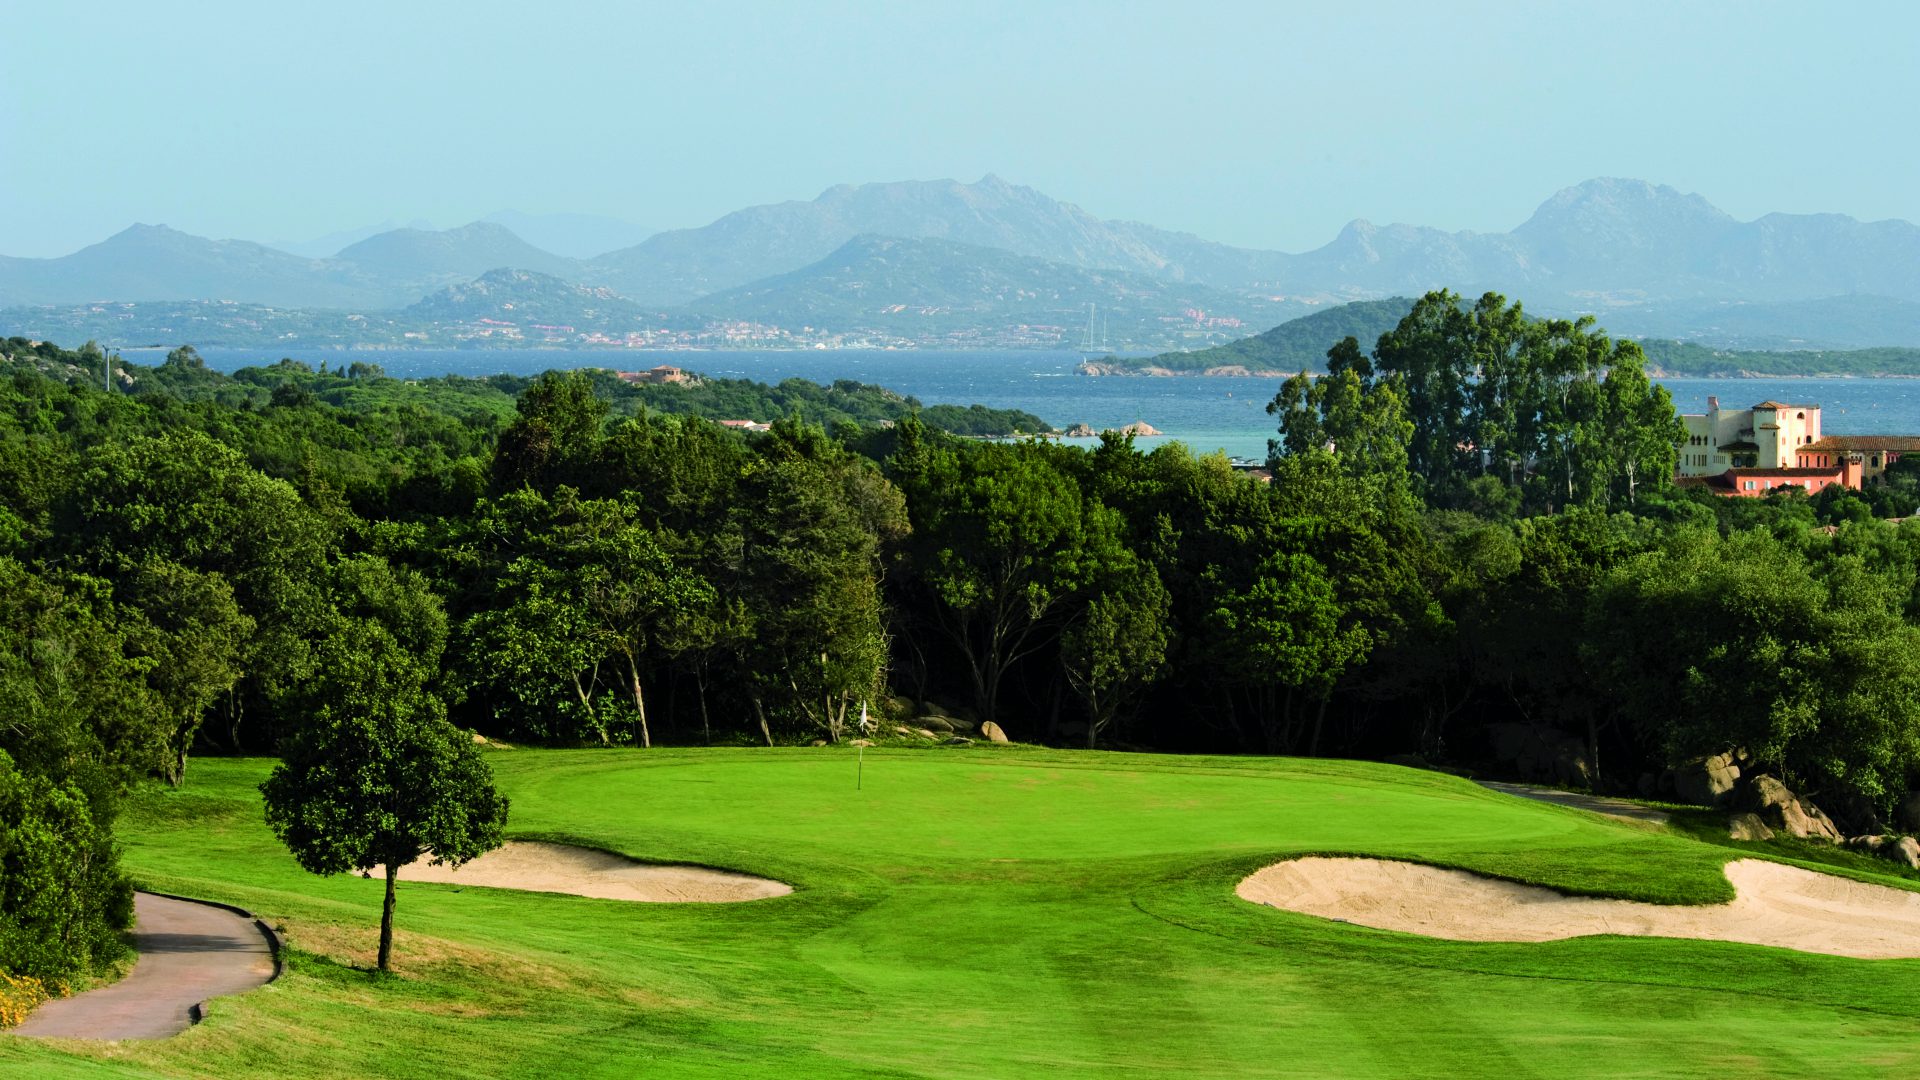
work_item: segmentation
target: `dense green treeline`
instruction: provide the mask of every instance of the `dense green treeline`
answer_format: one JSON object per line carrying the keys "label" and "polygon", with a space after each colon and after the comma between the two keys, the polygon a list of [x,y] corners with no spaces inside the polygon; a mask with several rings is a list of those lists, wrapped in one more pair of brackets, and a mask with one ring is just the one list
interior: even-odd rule
{"label": "dense green treeline", "polygon": [[1651,339],[1643,344],[1651,361],[1664,375],[1702,377],[1733,375],[1791,377],[1908,376],[1920,375],[1920,349],[1905,347],[1778,351],[1714,348],[1696,343]]}
{"label": "dense green treeline", "polygon": [[[1348,302],[1285,322],[1257,335],[1201,350],[1164,353],[1148,357],[1104,357],[1099,363],[1123,372],[1155,369],[1192,374],[1227,366],[1259,371],[1322,370],[1327,343],[1349,336],[1365,344],[1394,329],[1415,303],[1407,297]],[[1639,338],[1649,369],[1665,377],[1791,377],[1920,376],[1920,347],[1782,350],[1725,348],[1662,338]]]}
{"label": "dense green treeline", "polygon": [[[403,384],[364,366],[328,373],[289,363],[218,376],[182,350],[157,369],[116,367],[116,392],[97,388],[106,356],[17,349],[0,394],[0,695],[0,813],[37,871],[0,880],[0,911],[35,930],[0,939],[0,969],[65,978],[106,959],[128,911],[109,836],[118,793],[145,777],[177,782],[196,752],[286,752],[310,780],[385,710],[424,743],[446,748],[467,735],[554,745],[841,741],[868,712],[888,737],[933,700],[965,729],[990,720],[1015,738],[1069,745],[1421,758],[1454,766],[1547,770],[1563,782],[1630,791],[1673,763],[1734,750],[1864,831],[1892,815],[1920,768],[1920,528],[1881,521],[1920,502],[1910,469],[1867,491],[1725,500],[1668,484],[1679,434],[1670,401],[1646,379],[1639,350],[1579,322],[1533,320],[1495,295],[1470,306],[1436,292],[1365,353],[1351,337],[1329,350],[1329,377],[1280,387],[1270,482],[1174,443],[1145,454],[1118,434],[1093,449],[956,438],[908,407],[884,417],[851,410],[894,399],[850,383],[822,389],[757,435],[654,407],[646,394],[601,372]],[[1551,752],[1502,761],[1515,730]],[[837,394],[851,404],[830,419],[814,409]]]}
{"label": "dense green treeline", "polygon": [[[875,468],[814,427],[783,420],[757,453],[742,434],[666,410],[773,419],[795,411],[832,422],[845,438],[870,440],[915,403],[859,383],[633,387],[604,372],[545,378],[396,380],[363,363],[321,372],[291,361],[223,376],[182,348],[156,368],[15,339],[7,342],[0,401],[0,915],[0,971],[50,981],[78,979],[114,960],[132,908],[110,838],[119,796],[146,777],[178,783],[196,751],[276,751],[289,737],[312,742],[314,718],[339,717],[342,704],[405,692],[424,702],[409,713],[430,743],[449,706],[464,724],[559,742],[644,738],[644,693],[661,662],[700,649],[694,676],[745,680],[770,734],[797,711],[843,721],[848,701],[873,698],[885,648],[876,573],[898,504]],[[953,409],[959,425],[1042,424],[1023,414]],[[589,431],[567,426],[568,405],[585,405]]]}
{"label": "dense green treeline", "polygon": [[[241,409],[326,403],[353,417],[402,416],[414,422],[460,423],[484,432],[502,427],[513,415],[515,401],[533,377],[502,374],[477,378],[453,375],[406,380],[387,377],[379,365],[356,361],[318,370],[293,359],[225,374],[209,369],[191,347],[176,348],[159,366],[145,367],[107,356],[90,343],[75,351],[15,338],[0,341],[0,363],[29,367],[66,382],[99,381],[111,366],[117,387],[137,395],[157,389],[182,402],[211,402]],[[607,369],[585,369],[582,373],[609,402],[614,415],[632,415],[642,410],[764,423],[798,413],[821,425],[885,423],[917,410],[929,425],[959,435],[992,437],[1053,432],[1045,420],[1025,411],[939,404],[930,406],[878,386],[842,379],[825,386],[798,377],[770,385],[749,380],[700,378],[685,384],[630,383]]]}

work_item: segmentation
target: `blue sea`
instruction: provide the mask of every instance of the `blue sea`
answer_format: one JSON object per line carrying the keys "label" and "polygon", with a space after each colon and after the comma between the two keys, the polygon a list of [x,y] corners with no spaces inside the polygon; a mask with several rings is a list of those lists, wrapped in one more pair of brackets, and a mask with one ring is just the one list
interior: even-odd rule
{"label": "blue sea", "polygon": [[[1024,409],[1061,428],[1082,421],[1097,430],[1143,421],[1166,434],[1136,440],[1144,449],[1175,438],[1201,452],[1222,451],[1233,457],[1263,459],[1274,424],[1264,409],[1279,387],[1274,379],[1179,377],[1088,377],[1074,374],[1081,357],[1075,352],[858,350],[773,351],[503,350],[247,350],[201,349],[210,366],[226,371],[273,362],[282,356],[330,366],[357,360],[382,365],[391,376],[412,378],[445,375],[533,374],[553,368],[592,367],[637,370],[666,362],[714,377],[745,378],[771,383],[795,376],[826,384],[841,378],[885,386],[926,402]],[[1767,399],[1823,405],[1823,429],[1834,434],[1920,434],[1920,379],[1674,379],[1664,380],[1681,412],[1704,412],[1708,395],[1717,395],[1725,408],[1743,408]],[[159,363],[158,351],[130,350],[123,355],[137,363]]]}

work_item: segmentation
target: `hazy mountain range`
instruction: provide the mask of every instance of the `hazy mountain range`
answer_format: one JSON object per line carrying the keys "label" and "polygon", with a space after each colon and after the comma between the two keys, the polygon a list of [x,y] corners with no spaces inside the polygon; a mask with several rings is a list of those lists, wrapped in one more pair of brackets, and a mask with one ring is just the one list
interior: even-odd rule
{"label": "hazy mountain range", "polygon": [[1179,341],[1189,333],[1244,333],[1300,314],[1302,308],[1259,295],[1219,289],[1191,282],[1173,282],[1135,271],[1080,267],[994,248],[939,239],[864,234],[853,238],[822,259],[791,272],[702,297],[686,305],[689,311],[785,326],[814,325],[845,331],[875,327],[906,338],[951,334],[992,321],[1065,331],[1071,345],[1085,337],[1084,324],[1091,310],[1098,321],[1091,334],[1096,340]]}
{"label": "hazy mountain range", "polygon": [[[640,243],[657,230],[620,219],[602,215],[562,213],[554,214],[535,214],[503,209],[478,220],[503,225],[536,248],[569,258],[584,259]],[[267,242],[266,246],[313,259],[327,258],[345,248],[379,234],[403,228],[433,232],[433,223],[417,219],[404,223],[393,221],[335,232],[307,240]]]}
{"label": "hazy mountain range", "polygon": [[[1698,196],[1634,180],[1595,179],[1557,193],[1509,233],[1477,233],[1353,221],[1324,247],[1297,254],[1238,248],[1134,222],[1103,220],[1036,191],[989,176],[976,183],[924,181],[834,187],[816,199],[744,208],[701,228],[665,231],[619,246],[644,231],[629,223],[583,215],[500,215],[454,229],[397,228],[358,237],[319,258],[242,240],[212,240],[141,224],[68,256],[50,259],[0,258],[0,308],[57,308],[96,302],[228,301],[279,308],[395,313],[431,294],[502,268],[529,271],[630,300],[638,311],[917,335],[963,327],[1082,324],[1089,302],[1110,308],[1111,345],[1153,348],[1216,343],[1225,322],[1285,318],[1318,305],[1450,287],[1469,294],[1495,288],[1546,314],[1595,310],[1611,330],[1765,347],[1920,343],[1920,227],[1904,221],[1861,222],[1841,215],[1772,215],[1741,223]],[[9,311],[0,329],[37,326],[49,315]]]}

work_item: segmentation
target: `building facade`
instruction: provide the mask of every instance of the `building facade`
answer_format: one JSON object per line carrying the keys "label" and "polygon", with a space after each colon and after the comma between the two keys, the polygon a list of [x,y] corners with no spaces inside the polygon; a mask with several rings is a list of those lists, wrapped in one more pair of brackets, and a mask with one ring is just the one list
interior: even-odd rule
{"label": "building facade", "polygon": [[1687,435],[1681,448],[1677,474],[1682,477],[1703,477],[1719,475],[1731,468],[1787,469],[1801,467],[1797,451],[1822,439],[1820,406],[1767,401],[1746,409],[1722,410],[1717,397],[1709,397],[1705,414],[1681,414]]}
{"label": "building facade", "polygon": [[1705,414],[1681,414],[1686,433],[1676,470],[1677,481],[1730,495],[1760,497],[1782,487],[1799,487],[1812,494],[1834,484],[1857,488],[1879,476],[1905,453],[1920,453],[1920,436],[1824,436],[1820,405],[1765,401],[1748,409],[1722,410],[1716,397],[1709,397]]}

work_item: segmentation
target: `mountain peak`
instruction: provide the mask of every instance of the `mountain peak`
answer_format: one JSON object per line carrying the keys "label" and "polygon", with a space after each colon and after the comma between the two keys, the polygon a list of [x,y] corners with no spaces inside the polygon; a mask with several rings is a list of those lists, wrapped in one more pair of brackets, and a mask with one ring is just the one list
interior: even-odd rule
{"label": "mountain peak", "polygon": [[164,224],[134,223],[100,242],[101,246],[130,243],[150,243],[155,241],[178,242],[183,239],[203,239],[173,228]]}
{"label": "mountain peak", "polygon": [[1513,231],[1518,235],[1555,231],[1570,227],[1586,232],[1626,228],[1653,229],[1716,227],[1735,223],[1733,218],[1698,194],[1683,193],[1672,187],[1629,178],[1596,178],[1562,189],[1540,205],[1530,219]]}
{"label": "mountain peak", "polygon": [[468,280],[491,269],[508,266],[554,274],[570,273],[577,269],[573,261],[533,247],[504,225],[495,222],[479,221],[441,231],[406,228],[380,233],[342,249],[333,258],[407,279],[426,282],[449,279]]}

